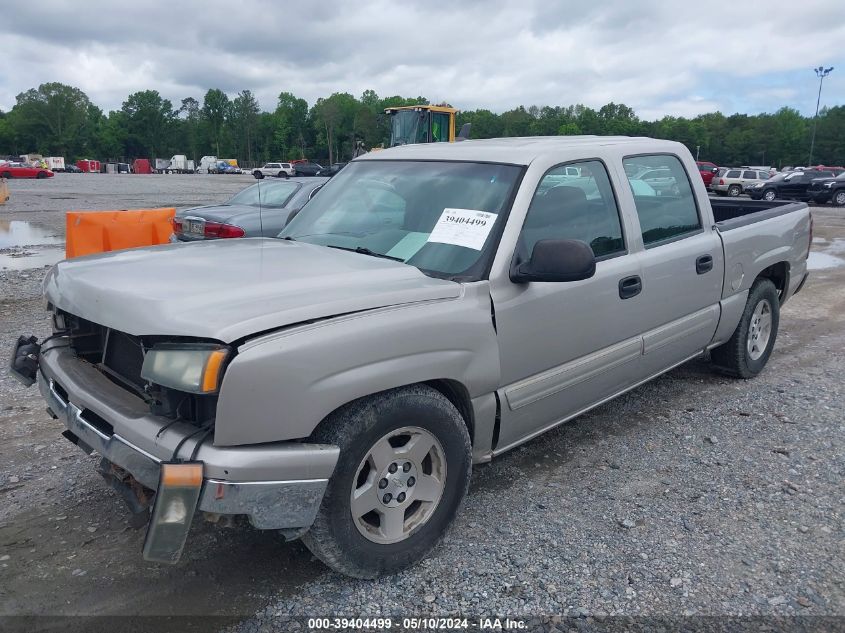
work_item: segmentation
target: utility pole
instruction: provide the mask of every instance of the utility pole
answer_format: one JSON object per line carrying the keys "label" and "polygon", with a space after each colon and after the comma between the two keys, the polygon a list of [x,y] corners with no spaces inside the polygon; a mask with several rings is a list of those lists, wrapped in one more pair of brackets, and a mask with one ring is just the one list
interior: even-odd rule
{"label": "utility pole", "polygon": [[820,81],[815,114],[814,118],[810,152],[808,163],[808,167],[812,166],[812,162],[818,114],[820,102],[820,97],[824,78],[827,77],[834,68],[833,67],[825,68],[822,66],[813,69]]}
{"label": "utility pole", "polygon": [[699,155],[700,145],[697,145],[696,148],[696,161],[700,160],[699,159]]}

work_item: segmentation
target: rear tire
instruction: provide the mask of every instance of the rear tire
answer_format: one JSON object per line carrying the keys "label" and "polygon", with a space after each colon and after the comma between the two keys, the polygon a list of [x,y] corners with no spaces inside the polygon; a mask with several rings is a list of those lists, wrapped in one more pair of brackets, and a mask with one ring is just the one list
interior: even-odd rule
{"label": "rear tire", "polygon": [[471,444],[466,424],[455,406],[437,390],[424,385],[415,385],[390,390],[354,401],[331,414],[311,436],[314,442],[340,446],[340,456],[314,523],[302,540],[314,555],[335,571],[358,578],[373,578],[396,573],[419,562],[439,543],[452,523],[468,489],[471,471]]}
{"label": "rear tire", "polygon": [[728,189],[727,195],[731,197],[737,197],[741,195],[742,190],[740,186],[736,185],[731,185]]}
{"label": "rear tire", "polygon": [[836,206],[845,206],[845,190],[843,190],[835,193],[832,199],[833,204]]}
{"label": "rear tire", "polygon": [[722,345],[712,350],[711,359],[716,369],[723,373],[734,377],[746,379],[755,377],[765,367],[773,349],[777,337],[779,322],[779,300],[778,291],[771,280],[762,278],[756,280],[750,289],[746,305],[737,327],[730,339]]}
{"label": "rear tire", "polygon": [[12,173],[7,171],[0,174],[0,177],[4,178],[8,180],[12,179]]}

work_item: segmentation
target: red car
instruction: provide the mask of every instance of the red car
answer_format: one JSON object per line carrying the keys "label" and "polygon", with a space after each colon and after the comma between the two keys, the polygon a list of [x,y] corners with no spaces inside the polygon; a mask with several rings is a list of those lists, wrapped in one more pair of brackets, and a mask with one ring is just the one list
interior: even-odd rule
{"label": "red car", "polygon": [[715,175],[718,171],[718,166],[711,162],[705,161],[696,161],[700,174],[706,187],[709,188]]}
{"label": "red car", "polygon": [[54,177],[54,172],[50,170],[38,167],[29,167],[5,165],[0,165],[0,177],[8,179],[17,178],[35,178],[40,179]]}

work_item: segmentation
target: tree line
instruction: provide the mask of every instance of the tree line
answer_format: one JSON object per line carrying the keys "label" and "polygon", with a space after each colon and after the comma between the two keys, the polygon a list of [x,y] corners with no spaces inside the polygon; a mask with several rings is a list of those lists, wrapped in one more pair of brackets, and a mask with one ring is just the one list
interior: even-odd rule
{"label": "tree line", "polygon": [[[388,107],[430,103],[425,97],[382,97],[368,89],[359,98],[347,93],[335,93],[312,104],[288,92],[280,92],[273,111],[263,111],[253,93],[245,89],[232,98],[219,89],[209,89],[201,100],[188,96],[176,105],[152,89],[129,94],[120,109],[105,113],[78,88],[59,83],[47,83],[17,95],[16,103],[8,113],[0,112],[0,156],[32,153],[118,162],[183,154],[197,160],[204,155],[238,159],[242,165],[301,158],[335,161],[349,159],[358,140],[368,149],[389,142],[389,122],[382,112]],[[472,123],[471,138],[515,136],[594,134],[644,136],[675,140],[685,144],[693,154],[720,165],[807,165],[813,126],[817,126],[813,164],[842,165],[845,161],[845,105],[823,109],[816,121],[786,106],[774,112],[754,115],[710,113],[691,118],[667,116],[653,122],[640,119],[633,109],[623,104],[608,103],[597,110],[583,105],[520,107],[498,114],[486,109],[461,111],[456,126]]]}

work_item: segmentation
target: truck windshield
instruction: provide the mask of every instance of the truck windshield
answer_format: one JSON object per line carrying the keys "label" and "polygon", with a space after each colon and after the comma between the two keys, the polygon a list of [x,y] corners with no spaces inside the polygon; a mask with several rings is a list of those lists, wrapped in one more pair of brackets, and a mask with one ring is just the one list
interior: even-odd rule
{"label": "truck windshield", "polygon": [[231,198],[226,204],[231,205],[236,205],[270,207],[274,207],[279,208],[284,207],[292,195],[301,185],[294,182],[282,182],[272,183],[264,184],[256,184],[249,187],[240,192]]}
{"label": "truck windshield", "polygon": [[428,113],[424,111],[420,112],[412,110],[400,110],[391,116],[392,125],[390,146],[410,144],[423,143],[428,142],[427,133],[427,129]]}
{"label": "truck windshield", "polygon": [[356,250],[363,255],[378,255],[397,259],[435,276],[468,280],[480,279],[496,246],[497,231],[505,220],[512,194],[523,168],[511,165],[452,162],[368,160],[352,162],[341,171],[302,210],[278,237],[328,246]]}

